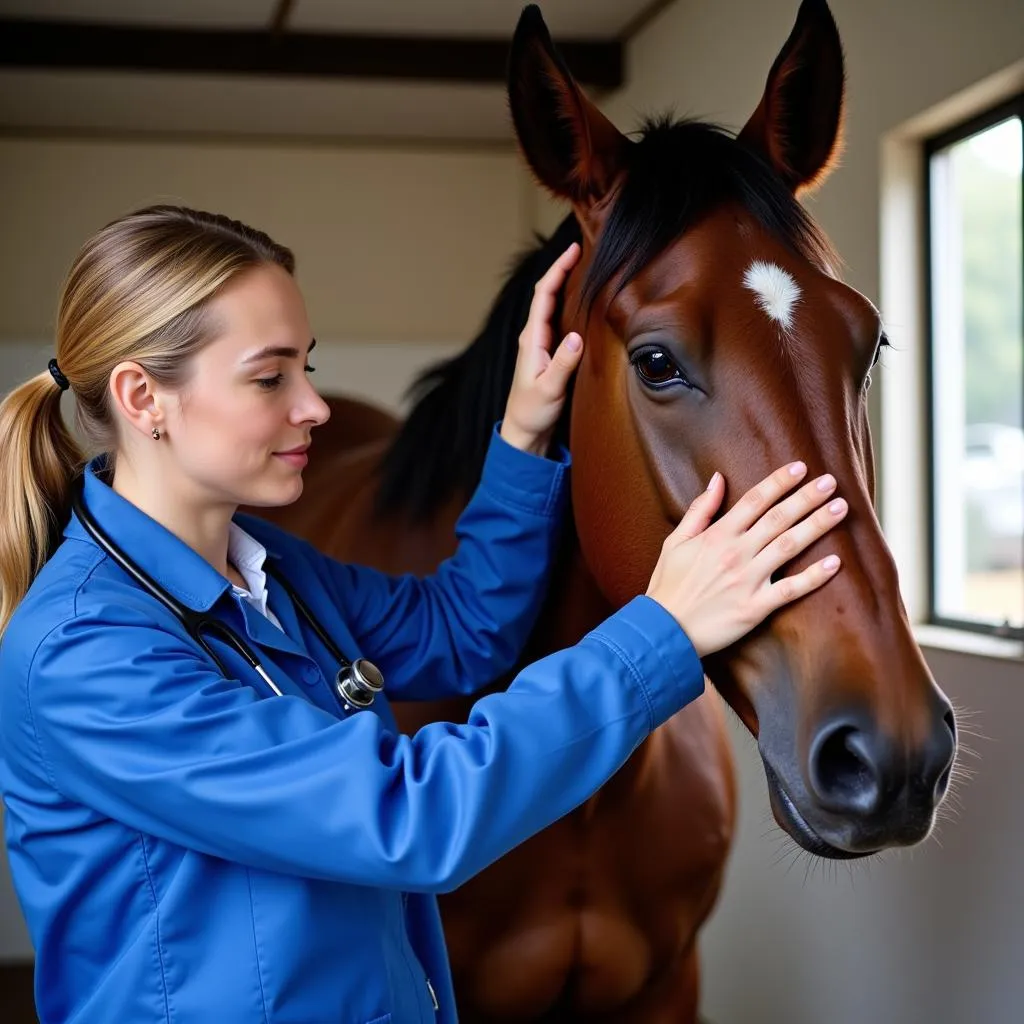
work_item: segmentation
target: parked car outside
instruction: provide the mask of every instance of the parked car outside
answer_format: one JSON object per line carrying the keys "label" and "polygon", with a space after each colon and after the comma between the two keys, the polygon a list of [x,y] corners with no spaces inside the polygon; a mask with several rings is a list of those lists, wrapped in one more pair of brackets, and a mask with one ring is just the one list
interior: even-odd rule
{"label": "parked car outside", "polygon": [[965,428],[964,488],[967,528],[967,567],[969,572],[984,572],[1020,569],[1024,564],[1024,430],[1012,425],[992,423],[975,423]]}

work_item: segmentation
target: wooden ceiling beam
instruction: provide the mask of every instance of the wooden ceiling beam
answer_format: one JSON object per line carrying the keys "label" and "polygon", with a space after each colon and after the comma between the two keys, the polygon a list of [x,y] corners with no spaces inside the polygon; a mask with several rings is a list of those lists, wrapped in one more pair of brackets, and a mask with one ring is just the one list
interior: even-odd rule
{"label": "wooden ceiling beam", "polygon": [[[232,74],[238,75],[376,79],[493,84],[504,84],[510,41],[485,38],[424,37],[165,28],[0,18],[0,67],[13,68]],[[618,88],[623,82],[623,47],[620,41],[563,40],[557,46],[576,77],[586,86],[602,90]]]}

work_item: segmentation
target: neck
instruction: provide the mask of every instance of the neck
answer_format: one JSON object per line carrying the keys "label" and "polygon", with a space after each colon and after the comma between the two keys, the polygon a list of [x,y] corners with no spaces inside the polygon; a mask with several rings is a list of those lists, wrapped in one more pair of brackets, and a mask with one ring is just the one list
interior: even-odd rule
{"label": "neck", "polygon": [[551,571],[551,583],[537,624],[530,639],[528,661],[538,658],[576,643],[616,610],[601,593],[585,561],[574,528],[566,529],[558,550],[557,560]]}
{"label": "neck", "polygon": [[209,496],[200,494],[194,484],[188,483],[167,472],[167,467],[155,464],[140,471],[122,457],[117,459],[111,487],[118,494],[130,502],[189,546],[225,577],[232,578],[227,560],[229,525],[238,505],[232,503],[211,501]]}

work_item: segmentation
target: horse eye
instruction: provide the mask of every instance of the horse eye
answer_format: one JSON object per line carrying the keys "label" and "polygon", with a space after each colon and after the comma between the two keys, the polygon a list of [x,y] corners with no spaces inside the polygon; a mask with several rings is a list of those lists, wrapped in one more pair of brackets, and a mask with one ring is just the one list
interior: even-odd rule
{"label": "horse eye", "polygon": [[879,362],[883,349],[892,347],[886,334],[883,332],[880,336],[872,361],[871,366],[865,376],[863,386],[865,391],[870,389],[872,381],[872,375],[871,371],[876,367]]}
{"label": "horse eye", "polygon": [[891,344],[886,334],[883,332],[880,336],[871,365],[874,367],[878,362],[881,356],[883,349],[891,347]]}
{"label": "horse eye", "polygon": [[672,359],[662,349],[652,348],[642,350],[635,354],[631,361],[642,381],[652,387],[659,387],[667,385],[674,380],[678,380],[688,387],[692,386]]}

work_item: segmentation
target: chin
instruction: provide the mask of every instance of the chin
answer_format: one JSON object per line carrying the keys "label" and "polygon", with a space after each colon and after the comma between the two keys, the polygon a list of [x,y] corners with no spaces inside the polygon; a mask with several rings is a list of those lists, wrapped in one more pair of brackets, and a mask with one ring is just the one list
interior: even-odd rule
{"label": "chin", "polygon": [[265,486],[246,495],[238,501],[238,505],[253,508],[272,508],[284,506],[294,503],[302,495],[304,487],[303,480],[299,477],[286,485]]}

